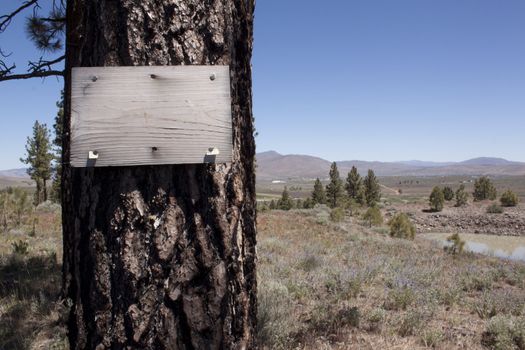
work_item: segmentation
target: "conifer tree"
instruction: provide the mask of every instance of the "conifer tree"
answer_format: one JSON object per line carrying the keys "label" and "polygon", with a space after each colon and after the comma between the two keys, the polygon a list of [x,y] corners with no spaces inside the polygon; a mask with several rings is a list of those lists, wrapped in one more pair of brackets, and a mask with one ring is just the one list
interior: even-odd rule
{"label": "conifer tree", "polygon": [[314,205],[317,204],[325,204],[326,202],[326,194],[323,186],[319,178],[317,178],[314,184],[314,189],[312,193],[312,200]]}
{"label": "conifer tree", "polygon": [[46,124],[41,124],[36,120],[33,127],[33,132],[32,136],[27,138],[26,149],[26,157],[19,159],[24,163],[29,165],[27,172],[36,183],[37,189],[35,196],[35,204],[37,205],[47,200],[47,181],[51,178],[52,172],[52,164],[53,156],[51,149],[49,131]]}
{"label": "conifer tree", "polygon": [[279,200],[277,204],[278,209],[285,210],[289,210],[293,208],[294,203],[289,194],[287,187],[285,186],[280,199]]}
{"label": "conifer tree", "polygon": [[329,171],[330,183],[326,187],[326,191],[327,203],[332,209],[340,205],[343,198],[343,186],[336,163],[334,161],[331,166],[330,173]]}
{"label": "conifer tree", "polygon": [[345,187],[349,198],[354,199],[356,203],[363,204],[365,203],[365,193],[363,185],[363,181],[357,170],[357,168],[353,165],[351,170],[348,174],[346,181],[346,185]]}
{"label": "conifer tree", "polygon": [[465,187],[462,183],[455,194],[456,199],[456,203],[455,205],[456,207],[460,207],[466,205],[468,200],[468,195],[466,191],[465,192]]}
{"label": "conifer tree", "polygon": [[430,195],[429,200],[430,206],[432,211],[437,212],[438,212],[442,211],[444,204],[445,198],[443,190],[439,187],[435,186],[432,191]]}
{"label": "conifer tree", "polygon": [[366,202],[368,206],[372,206],[379,202],[381,197],[381,193],[379,183],[373,171],[374,170],[369,169],[367,175],[364,180],[365,196]]}
{"label": "conifer tree", "polygon": [[444,198],[446,201],[450,201],[453,200],[454,196],[454,192],[449,186],[445,186],[443,189]]}
{"label": "conifer tree", "polygon": [[62,138],[63,130],[64,108],[64,94],[62,90],[61,94],[61,98],[56,104],[58,109],[57,113],[55,117],[55,122],[53,126],[55,136],[53,140],[54,152],[55,153],[54,158],[53,176],[52,189],[52,200],[57,203],[61,203],[61,183],[62,161]]}
{"label": "conifer tree", "polygon": [[475,181],[474,188],[473,196],[475,201],[479,201],[488,199],[492,200],[496,199],[497,193],[496,189],[491,181],[487,176],[483,176]]}

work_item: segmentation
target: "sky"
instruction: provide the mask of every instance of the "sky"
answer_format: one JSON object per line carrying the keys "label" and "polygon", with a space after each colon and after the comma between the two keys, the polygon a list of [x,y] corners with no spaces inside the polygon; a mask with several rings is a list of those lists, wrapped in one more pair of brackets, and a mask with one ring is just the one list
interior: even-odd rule
{"label": "sky", "polygon": [[[390,161],[405,160],[459,161],[480,156],[492,156],[525,162],[525,2],[521,0],[332,0],[323,1],[299,0],[258,0],[256,7],[253,76],[254,113],[258,135],[256,139],[258,152],[275,150],[281,153],[310,154],[330,160],[348,160],[352,159]],[[9,82],[0,82],[0,148],[0,169],[21,167],[19,159],[24,153],[24,145],[35,118],[52,126],[62,82],[54,78]],[[10,57],[23,69],[28,58],[40,54],[25,37],[23,24],[20,20],[0,36],[0,47],[5,51],[14,53]],[[1,2],[0,13],[6,12],[6,2]]]}

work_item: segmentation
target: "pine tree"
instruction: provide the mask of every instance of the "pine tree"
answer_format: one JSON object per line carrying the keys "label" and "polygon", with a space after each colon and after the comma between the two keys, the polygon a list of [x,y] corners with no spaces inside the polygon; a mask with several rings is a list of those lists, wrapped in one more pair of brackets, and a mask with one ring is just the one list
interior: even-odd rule
{"label": "pine tree", "polygon": [[368,206],[372,206],[379,202],[381,197],[381,193],[379,183],[373,171],[374,170],[369,169],[367,175],[364,180],[365,196],[366,202]]}
{"label": "pine tree", "polygon": [[51,148],[49,131],[46,124],[41,124],[36,120],[33,127],[33,136],[27,138],[26,149],[26,158],[19,159],[24,163],[29,165],[27,172],[36,183],[37,189],[35,196],[35,204],[37,205],[47,200],[47,181],[51,178],[52,172],[52,165],[53,155],[51,151]]}
{"label": "pine tree", "polygon": [[339,172],[337,168],[337,165],[334,161],[331,166],[330,173],[329,171],[330,183],[326,187],[326,191],[327,203],[332,209],[340,205],[343,197],[343,186],[342,181],[340,178]]}
{"label": "pine tree", "polygon": [[445,186],[443,190],[444,198],[446,201],[450,201],[453,200],[454,196],[454,192],[449,186]]}
{"label": "pine tree", "polygon": [[365,193],[362,179],[358,172],[357,168],[354,165],[351,170],[348,174],[346,182],[346,190],[349,198],[354,199],[356,203],[363,204],[365,203]]}
{"label": "pine tree", "polygon": [[475,181],[474,188],[473,196],[475,201],[479,201],[488,199],[492,200],[496,199],[497,195],[497,191],[492,182],[488,177],[483,176]]}
{"label": "pine tree", "polygon": [[444,204],[445,198],[443,190],[439,187],[435,186],[432,191],[430,195],[429,200],[430,206],[432,211],[437,212],[438,212],[442,211]]}
{"label": "pine tree", "polygon": [[287,187],[285,186],[280,199],[279,200],[277,204],[278,209],[285,210],[289,210],[293,208],[294,204],[289,194]]}
{"label": "pine tree", "polygon": [[55,117],[55,122],[53,126],[55,137],[53,140],[54,150],[54,158],[53,179],[52,186],[52,193],[51,198],[54,202],[59,203],[61,202],[61,183],[62,161],[62,136],[63,130],[64,108],[64,94],[62,90],[61,94],[61,98],[56,104],[58,109],[57,113]]}
{"label": "pine tree", "polygon": [[317,204],[325,204],[326,202],[326,194],[323,186],[319,178],[317,178],[314,184],[314,189],[312,193],[312,200],[314,205]]}
{"label": "pine tree", "polygon": [[466,205],[468,200],[468,195],[466,191],[465,192],[465,187],[462,183],[455,194],[456,199],[456,203],[455,205],[456,207],[460,207]]}

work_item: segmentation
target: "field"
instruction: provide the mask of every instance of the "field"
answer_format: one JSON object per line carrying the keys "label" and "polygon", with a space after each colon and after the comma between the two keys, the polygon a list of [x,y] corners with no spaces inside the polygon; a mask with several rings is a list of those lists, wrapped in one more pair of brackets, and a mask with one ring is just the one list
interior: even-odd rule
{"label": "field", "polygon": [[[386,227],[366,228],[357,217],[346,217],[341,223],[330,222],[328,208],[322,206],[311,210],[271,211],[258,213],[259,342],[262,349],[413,349],[431,347],[446,349],[474,349],[492,346],[499,349],[520,349],[516,342],[525,340],[525,264],[472,254],[451,255],[430,241],[420,238],[413,241],[389,238]],[[0,235],[0,349],[67,349],[64,324],[67,316],[67,306],[58,302],[60,283],[61,240],[58,225],[59,219],[57,207],[39,208],[34,236],[32,224]],[[12,245],[21,241],[28,242],[27,251]]]}

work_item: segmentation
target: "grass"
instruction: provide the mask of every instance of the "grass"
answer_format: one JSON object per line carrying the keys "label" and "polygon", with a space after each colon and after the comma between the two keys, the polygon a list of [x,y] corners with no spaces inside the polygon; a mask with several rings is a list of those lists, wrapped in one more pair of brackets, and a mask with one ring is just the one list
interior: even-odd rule
{"label": "grass", "polygon": [[[339,222],[330,221],[330,209],[321,206],[311,210],[267,211],[258,215],[258,339],[261,349],[343,349],[354,348],[373,349],[464,348],[521,349],[525,311],[525,264],[468,253],[453,256],[428,240],[420,238],[410,240],[391,238],[385,226],[367,229],[354,217],[345,217]],[[36,235],[31,235],[32,225],[18,227],[0,235],[0,349],[67,349],[64,323],[68,307],[57,302],[61,278],[61,239],[58,227],[59,217],[56,211],[41,210],[37,215]],[[13,242],[27,242],[28,250],[22,249],[15,253]]]}
{"label": "grass", "polygon": [[[475,349],[490,347],[490,339],[495,339],[493,318],[498,317],[514,324],[525,316],[525,284],[525,265],[469,253],[452,256],[425,239],[407,240],[390,238],[378,229],[368,229],[356,224],[349,218],[337,223],[319,219],[321,209],[290,211],[291,212],[272,211],[259,214],[258,222],[259,286],[259,330],[259,342],[262,349],[343,349],[352,344],[357,348],[388,348],[411,349],[436,347],[446,349],[464,348]],[[510,331],[500,336],[507,342]]]}
{"label": "grass", "polygon": [[66,335],[64,327],[67,307],[57,302],[59,295],[61,283],[61,235],[59,229],[59,214],[57,210],[48,211],[44,208],[35,213],[36,217],[34,235],[32,220],[26,220],[28,224],[13,228],[6,232],[0,233],[0,349],[18,350],[29,349],[51,349],[56,350],[67,349]]}

